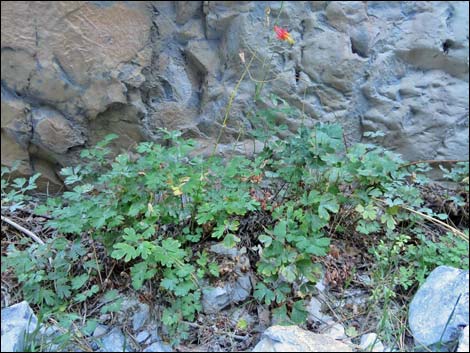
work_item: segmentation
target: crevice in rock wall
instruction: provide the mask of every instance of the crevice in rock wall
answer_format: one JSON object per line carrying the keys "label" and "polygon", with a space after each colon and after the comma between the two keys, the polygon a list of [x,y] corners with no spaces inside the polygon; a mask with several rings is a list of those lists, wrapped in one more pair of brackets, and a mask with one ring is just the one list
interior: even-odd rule
{"label": "crevice in rock wall", "polygon": [[366,53],[363,50],[362,51],[360,47],[352,37],[350,39],[352,53],[356,54],[363,58],[367,58],[368,57]]}
{"label": "crevice in rock wall", "polygon": [[452,49],[455,44],[455,42],[454,41],[450,39],[446,39],[443,43],[442,46],[442,50],[444,54],[449,54],[449,50]]}

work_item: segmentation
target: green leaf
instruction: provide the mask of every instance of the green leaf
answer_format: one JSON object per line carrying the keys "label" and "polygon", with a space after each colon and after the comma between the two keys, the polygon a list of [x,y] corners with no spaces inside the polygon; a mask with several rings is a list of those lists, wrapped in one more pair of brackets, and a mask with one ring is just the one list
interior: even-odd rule
{"label": "green leaf", "polygon": [[308,315],[308,311],[306,310],[304,301],[300,300],[295,302],[292,308],[291,316],[291,320],[296,324],[302,324],[306,322]]}
{"label": "green leaf", "polygon": [[134,288],[136,290],[141,288],[143,284],[144,281],[153,278],[157,271],[156,269],[149,269],[146,261],[134,264],[131,268],[131,272],[132,284]]}
{"label": "green leaf", "polygon": [[272,310],[273,321],[277,323],[279,325],[290,325],[291,323],[287,314],[287,308],[285,304],[280,307]]}
{"label": "green leaf", "polygon": [[220,270],[218,264],[214,262],[213,262],[208,265],[209,271],[210,274],[215,277],[219,277]]}
{"label": "green leaf", "polygon": [[187,281],[180,282],[176,288],[174,289],[174,293],[175,295],[180,297],[185,296],[193,289],[194,289],[194,283],[189,280],[185,280]]}
{"label": "green leaf", "polygon": [[124,261],[127,262],[137,257],[138,255],[135,248],[131,246],[126,243],[118,243],[113,246],[115,250],[111,253],[111,257],[112,257],[119,260],[120,259],[124,257]]}
{"label": "green leaf", "polygon": [[72,280],[72,289],[77,290],[75,289],[80,289],[88,280],[89,279],[89,275],[85,273],[79,276],[74,277]]}
{"label": "green leaf", "polygon": [[290,265],[288,266],[282,266],[279,271],[279,272],[284,278],[288,283],[292,283],[295,281],[297,276],[296,269],[294,265]]}
{"label": "green leaf", "polygon": [[259,281],[256,285],[254,293],[254,298],[261,302],[262,302],[264,298],[264,304],[270,305],[274,300],[275,298],[275,295],[273,291],[268,288],[267,288],[265,284]]}
{"label": "green leaf", "polygon": [[120,294],[119,293],[117,290],[113,289],[111,290],[109,290],[105,293],[104,298],[105,302],[113,301],[114,300],[118,298]]}
{"label": "green leaf", "polygon": [[381,217],[381,221],[382,223],[386,223],[387,228],[391,230],[395,229],[395,225],[396,223],[392,215],[388,214],[389,213],[384,213]]}
{"label": "green leaf", "polygon": [[228,233],[225,237],[223,241],[224,246],[228,248],[234,248],[239,241],[240,243],[240,238],[234,235],[235,234]]}
{"label": "green leaf", "polygon": [[89,319],[86,321],[86,325],[82,328],[82,331],[85,335],[90,336],[91,336],[98,325],[99,321],[95,319]]}
{"label": "green leaf", "polygon": [[277,223],[273,231],[273,233],[275,237],[276,240],[282,241],[286,237],[287,233],[287,223],[285,220],[281,220],[281,221]]}
{"label": "green leaf", "polygon": [[272,242],[272,238],[270,236],[263,234],[258,237],[258,239],[259,241],[264,244],[265,247],[269,247],[270,246]]}
{"label": "green leaf", "polygon": [[176,284],[177,285],[179,281],[176,279],[164,278],[160,283],[161,286],[166,289],[172,291],[176,288]]}
{"label": "green leaf", "polygon": [[56,284],[56,292],[58,297],[62,299],[69,298],[71,294],[71,289],[69,285],[66,283],[68,283],[68,279],[66,278],[60,278],[55,282]]}

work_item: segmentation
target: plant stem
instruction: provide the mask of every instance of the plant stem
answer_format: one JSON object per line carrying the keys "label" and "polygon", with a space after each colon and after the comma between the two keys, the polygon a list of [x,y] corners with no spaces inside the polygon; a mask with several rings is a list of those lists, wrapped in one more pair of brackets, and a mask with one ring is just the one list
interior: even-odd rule
{"label": "plant stem", "polygon": [[222,127],[219,132],[217,139],[212,152],[211,157],[214,155],[220,142],[220,140],[224,131],[226,127],[231,108],[236,94],[238,91],[240,85],[247,73],[254,59],[253,55],[249,62],[246,66],[231,95],[227,106],[222,125]]}

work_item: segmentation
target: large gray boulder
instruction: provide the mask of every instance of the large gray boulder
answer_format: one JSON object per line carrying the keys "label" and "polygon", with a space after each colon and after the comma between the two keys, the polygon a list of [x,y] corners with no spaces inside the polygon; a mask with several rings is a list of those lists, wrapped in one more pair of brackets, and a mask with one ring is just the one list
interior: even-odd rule
{"label": "large gray boulder", "polygon": [[440,342],[444,343],[458,338],[460,332],[460,328],[469,325],[469,271],[460,270],[455,268],[444,266],[440,266],[431,272],[431,273],[415,295],[409,307],[409,323],[416,345],[430,346]]}
{"label": "large gray boulder", "polygon": [[272,326],[264,332],[259,343],[254,347],[253,352],[352,352],[351,347],[326,335],[315,334],[315,333],[302,329],[297,326]]}
{"label": "large gray boulder", "polygon": [[[25,338],[35,330],[38,324],[37,318],[27,302],[24,301],[1,310],[1,352],[20,352],[25,350]],[[33,338],[31,335],[29,339],[31,343]]]}

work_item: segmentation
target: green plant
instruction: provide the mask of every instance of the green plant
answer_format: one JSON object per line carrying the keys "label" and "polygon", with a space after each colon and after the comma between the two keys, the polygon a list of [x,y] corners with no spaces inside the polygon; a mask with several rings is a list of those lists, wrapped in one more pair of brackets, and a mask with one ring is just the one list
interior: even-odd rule
{"label": "green plant", "polygon": [[[146,142],[136,147],[137,157],[134,161],[126,154],[116,156],[110,165],[103,158],[97,166],[99,173],[91,168],[78,166],[64,169],[65,183],[72,189],[63,194],[61,198],[49,201],[49,208],[52,219],[48,224],[64,234],[80,235],[88,231],[96,241],[104,242],[111,257],[129,264],[133,287],[140,290],[145,280],[155,279],[171,305],[163,310],[162,320],[165,325],[183,330],[183,320],[193,320],[200,309],[200,280],[204,277],[218,276],[217,264],[208,265],[207,253],[194,254],[191,246],[207,235],[223,240],[226,245],[233,246],[240,240],[236,235],[239,224],[237,218],[257,209],[260,204],[249,195],[252,184],[249,180],[256,166],[246,158],[234,158],[228,161],[213,157],[206,160],[189,157],[194,145],[190,140],[183,141],[177,132],[163,131],[167,146]],[[114,136],[110,136],[94,149],[82,151],[82,157],[86,159],[100,155],[104,157],[109,151],[106,146]],[[205,229],[213,229],[209,235]],[[39,211],[47,212],[47,208]]]}
{"label": "green plant", "polygon": [[23,177],[19,177],[11,180],[12,175],[18,170],[19,162],[15,162],[11,167],[3,166],[1,168],[1,206],[2,212],[5,210],[12,212],[25,206],[25,202],[31,200],[31,196],[27,193],[37,188],[36,187],[36,181],[41,174],[37,173],[27,179]]}

